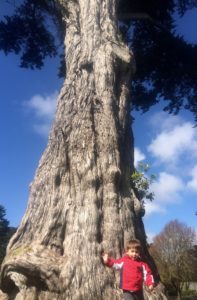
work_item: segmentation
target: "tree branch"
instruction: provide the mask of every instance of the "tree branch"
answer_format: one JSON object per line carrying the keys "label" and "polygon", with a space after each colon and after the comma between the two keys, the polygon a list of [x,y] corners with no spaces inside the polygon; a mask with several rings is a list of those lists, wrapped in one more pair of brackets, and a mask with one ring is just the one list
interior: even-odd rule
{"label": "tree branch", "polygon": [[171,34],[169,30],[165,27],[159,23],[154,19],[147,13],[125,13],[118,15],[118,19],[123,21],[130,20],[146,20],[150,21],[153,25],[159,28],[163,31],[168,32],[166,33]]}

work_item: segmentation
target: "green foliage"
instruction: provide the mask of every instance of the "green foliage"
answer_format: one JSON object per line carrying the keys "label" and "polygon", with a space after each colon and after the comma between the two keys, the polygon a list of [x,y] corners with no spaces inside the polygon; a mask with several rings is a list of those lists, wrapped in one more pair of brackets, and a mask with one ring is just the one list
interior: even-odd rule
{"label": "green foliage", "polygon": [[5,217],[6,213],[5,209],[1,204],[0,207],[0,263],[1,263],[5,255],[6,248],[8,236],[9,228],[9,224],[8,220]]}
{"label": "green foliage", "polygon": [[9,226],[9,222],[6,218],[6,212],[5,208],[1,205],[0,206],[0,266],[6,252],[6,248],[9,240],[16,230],[16,228],[10,227]]}
{"label": "green foliage", "polygon": [[[194,115],[197,122],[196,81],[197,71],[191,66],[197,63],[197,45],[191,44],[184,40],[184,37],[176,33],[176,19],[183,16],[187,11],[196,7],[196,0],[190,1],[184,0],[176,1],[170,0],[164,1],[160,0],[156,1],[147,1],[143,0],[135,1],[124,0],[120,2],[120,8],[126,15],[130,14],[131,18],[123,22],[122,30],[125,37],[134,52],[136,62],[137,70],[132,82],[132,94],[131,98],[133,108],[145,112],[153,105],[157,103],[162,99],[166,103],[164,110],[170,113],[177,114],[181,108],[190,110]],[[134,13],[145,16],[139,20],[131,17]]]}
{"label": "green foliage", "polygon": [[55,38],[52,32],[49,31],[48,28],[46,16],[46,12],[47,6],[43,6],[43,1],[24,1],[22,5],[15,9],[13,16],[5,16],[4,19],[0,23],[0,50],[3,50],[6,55],[11,52],[18,54],[21,54],[21,67],[34,69],[35,68],[40,69],[44,64],[44,60],[46,56],[52,57],[56,55],[57,51],[55,43]]}
{"label": "green foliage", "polygon": [[131,176],[132,186],[139,200],[148,199],[151,201],[154,199],[154,193],[149,190],[150,186],[152,183],[156,178],[156,176],[152,174],[149,176],[147,176],[148,170],[149,172],[150,167],[148,164],[140,163],[139,163],[137,167]]}
{"label": "green foliage", "polygon": [[[132,92],[131,99],[133,109],[141,110],[145,112],[153,105],[162,100],[166,101],[165,110],[171,113],[178,113],[181,108],[189,110],[193,113],[197,122],[196,79],[197,75],[196,70],[193,66],[197,65],[197,46],[186,42],[182,36],[177,35],[175,29],[176,21],[174,17],[176,12],[178,17],[182,17],[187,10],[192,9],[196,7],[196,0],[156,0],[147,1],[145,0],[119,0],[117,15],[120,21],[120,30],[124,39],[132,49],[135,56],[137,70],[132,82]],[[58,43],[63,51],[63,36],[66,29],[62,19],[69,18],[67,9],[62,10],[55,0],[23,0],[21,6],[17,7],[12,16],[5,17],[0,23],[0,50],[7,54],[13,52],[20,55],[21,59],[21,66],[27,68],[42,68],[45,58],[55,56],[58,52]],[[66,70],[64,57],[60,56],[62,61],[59,73],[64,77]],[[57,44],[57,35],[60,39]]]}
{"label": "green foliage", "polygon": [[197,296],[197,291],[195,290],[186,290],[182,292],[182,296]]}

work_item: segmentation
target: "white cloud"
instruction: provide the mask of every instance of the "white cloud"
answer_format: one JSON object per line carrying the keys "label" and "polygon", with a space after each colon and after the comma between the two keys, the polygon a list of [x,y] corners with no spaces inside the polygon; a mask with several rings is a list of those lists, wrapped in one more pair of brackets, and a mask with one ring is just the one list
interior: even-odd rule
{"label": "white cloud", "polygon": [[192,123],[188,122],[183,122],[177,126],[177,123],[174,127],[168,128],[164,124],[165,129],[158,134],[155,139],[153,139],[151,143],[148,147],[148,151],[157,159],[161,162],[168,163],[175,163],[179,158],[180,160],[181,155],[189,154],[194,157],[197,152],[197,133],[196,128],[192,127]]}
{"label": "white cloud", "polygon": [[46,122],[44,123],[45,122],[38,124],[34,124],[33,127],[34,131],[40,135],[46,137],[48,136],[51,125],[51,122]]}
{"label": "white cloud", "polygon": [[195,191],[197,191],[197,165],[195,165],[191,171],[191,173],[192,179],[187,183],[187,187]]}
{"label": "white cloud", "polygon": [[145,204],[145,208],[146,214],[145,216],[149,217],[148,216],[153,214],[156,213],[162,213],[162,214],[166,212],[166,208],[159,203],[156,203],[156,201],[154,198],[153,202],[147,201]]}
{"label": "white cloud", "polygon": [[149,123],[153,129],[155,129],[158,131],[169,130],[176,126],[177,125],[181,124],[183,121],[180,117],[180,116],[169,115],[169,114],[163,111],[159,111],[161,112],[154,113],[149,121]]}
{"label": "white cloud", "polygon": [[56,105],[56,101],[57,93],[52,93],[54,94],[44,97],[40,95],[36,95],[34,96],[26,103],[29,108],[33,110],[38,117],[46,117],[51,119],[53,117]]}
{"label": "white cloud", "polygon": [[55,112],[57,99],[57,91],[52,94],[44,97],[45,96],[37,95],[33,96],[29,101],[24,102],[24,106],[28,111],[33,113],[35,117],[35,122],[33,125],[34,131],[41,135],[47,136],[50,128],[53,117]]}
{"label": "white cloud", "polygon": [[142,153],[140,149],[135,147],[134,150],[134,164],[136,168],[138,164],[138,163],[143,160],[144,160],[146,156],[144,155],[146,154]]}
{"label": "white cloud", "polygon": [[180,196],[180,192],[185,189],[184,188],[184,184],[181,178],[178,177],[172,174],[169,174],[165,172],[160,172],[158,180],[152,183],[150,189],[154,192],[155,196],[155,200],[160,203],[175,203],[180,201],[181,197]]}
{"label": "white cloud", "polygon": [[154,199],[152,202],[148,201],[146,201],[145,206],[146,212],[146,216],[149,216],[155,213],[162,213],[162,214],[166,213],[167,209],[168,206],[175,203],[177,204],[181,202],[182,198],[181,197],[181,193],[184,189],[184,185],[182,179],[172,174],[169,174],[165,172],[161,172],[159,175],[158,180],[152,183],[150,187],[150,191],[154,193]]}
{"label": "white cloud", "polygon": [[147,239],[148,243],[152,243],[154,238],[156,235],[155,233],[151,232],[146,232]]}
{"label": "white cloud", "polygon": [[147,224],[153,220],[156,215],[160,215],[163,220],[170,217],[174,211],[175,206],[185,207],[186,203],[190,199],[193,204],[193,194],[197,192],[197,128],[193,127],[194,123],[185,120],[179,116],[168,115],[165,111],[151,115],[147,128],[147,137],[151,137],[152,140],[147,147],[146,160],[147,161],[151,162],[151,173],[156,174],[156,180],[149,186],[149,191],[154,193],[154,198],[152,202],[146,199],[145,208],[146,212],[144,220]]}

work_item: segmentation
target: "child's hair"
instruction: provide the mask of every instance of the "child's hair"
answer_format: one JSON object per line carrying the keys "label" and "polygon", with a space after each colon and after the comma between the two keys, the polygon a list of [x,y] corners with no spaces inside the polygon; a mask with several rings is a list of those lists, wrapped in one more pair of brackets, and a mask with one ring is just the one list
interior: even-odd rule
{"label": "child's hair", "polygon": [[136,239],[131,239],[133,240],[128,241],[126,245],[126,251],[128,251],[130,249],[134,249],[138,251],[139,252],[141,252],[141,246],[140,241]]}

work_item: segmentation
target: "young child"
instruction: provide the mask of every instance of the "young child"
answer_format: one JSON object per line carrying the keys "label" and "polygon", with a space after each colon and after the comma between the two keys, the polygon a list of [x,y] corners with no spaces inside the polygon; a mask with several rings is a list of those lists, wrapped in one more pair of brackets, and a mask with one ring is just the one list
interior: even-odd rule
{"label": "young child", "polygon": [[124,256],[118,259],[111,258],[106,252],[102,256],[103,261],[106,266],[111,267],[118,270],[121,270],[120,279],[120,288],[123,290],[124,300],[143,300],[143,283],[148,286],[149,290],[152,291],[154,286],[154,281],[149,266],[144,262],[140,260],[141,245],[139,241],[133,239],[127,243],[126,252]]}

